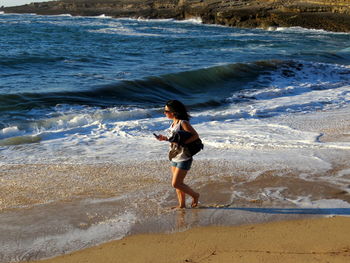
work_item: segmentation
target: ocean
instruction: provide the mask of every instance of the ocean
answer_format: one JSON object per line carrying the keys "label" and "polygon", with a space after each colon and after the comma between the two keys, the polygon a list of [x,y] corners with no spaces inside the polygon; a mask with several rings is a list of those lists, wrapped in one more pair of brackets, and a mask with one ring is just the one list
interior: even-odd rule
{"label": "ocean", "polygon": [[[103,15],[98,17],[46,16],[31,14],[2,14],[0,18],[0,216],[0,262],[40,259],[76,250],[136,233],[178,231],[197,225],[230,224],[274,220],[274,215],[244,210],[273,208],[304,209],[343,209],[350,209],[349,123],[350,103],[350,34],[297,28],[242,29],[202,24],[199,18],[182,21],[171,20],[114,19]],[[176,200],[171,184],[167,143],[156,141],[152,134],[165,133],[170,124],[163,114],[164,104],[170,99],[177,99],[186,104],[192,116],[191,122],[202,138],[206,148],[196,156],[193,168],[188,176],[188,183],[201,193],[201,204],[205,209],[194,209],[179,213],[168,209]],[[285,213],[298,217],[298,213]]]}

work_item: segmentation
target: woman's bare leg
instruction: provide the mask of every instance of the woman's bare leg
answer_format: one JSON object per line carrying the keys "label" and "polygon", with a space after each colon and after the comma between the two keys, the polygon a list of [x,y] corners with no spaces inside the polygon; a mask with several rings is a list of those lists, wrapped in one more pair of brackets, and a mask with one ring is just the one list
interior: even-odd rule
{"label": "woman's bare leg", "polygon": [[185,194],[187,194],[191,196],[193,200],[191,206],[195,208],[198,204],[199,194],[197,193],[187,185],[183,182],[186,176],[188,171],[187,170],[183,170],[176,167],[172,167],[172,172],[173,176],[172,181],[172,186],[176,189],[179,203],[179,208],[184,208],[186,207],[185,202]]}
{"label": "woman's bare leg", "polygon": [[[185,200],[185,193],[180,190],[175,188],[179,204],[178,206],[172,208],[184,208],[186,207]],[[171,169],[173,177],[174,178],[175,171],[177,168],[172,166]]]}

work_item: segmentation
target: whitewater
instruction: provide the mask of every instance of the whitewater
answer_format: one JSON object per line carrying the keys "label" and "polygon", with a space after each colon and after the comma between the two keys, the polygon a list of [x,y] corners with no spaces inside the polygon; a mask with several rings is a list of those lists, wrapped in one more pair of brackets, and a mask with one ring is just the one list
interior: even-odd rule
{"label": "whitewater", "polygon": [[[298,28],[241,29],[202,24],[198,19],[184,21],[166,20],[116,19],[105,16],[88,17],[0,14],[0,180],[1,184],[0,203],[0,262],[40,259],[72,251],[136,233],[179,231],[193,226],[217,224],[228,225],[300,217],[300,213],[285,213],[277,217],[265,209],[273,208],[296,209],[314,209],[312,214],[332,214],[335,210],[350,214],[350,167],[349,163],[350,135],[350,34]],[[168,209],[176,200],[170,184],[169,162],[167,158],[168,145],[155,140],[152,133],[165,133],[170,124],[163,114],[164,105],[168,99],[179,99],[187,105],[192,116],[191,122],[202,138],[205,148],[197,155],[187,181],[202,193],[201,205],[206,208],[187,212],[185,225],[178,226],[175,212]],[[248,209],[264,209],[256,214]]]}

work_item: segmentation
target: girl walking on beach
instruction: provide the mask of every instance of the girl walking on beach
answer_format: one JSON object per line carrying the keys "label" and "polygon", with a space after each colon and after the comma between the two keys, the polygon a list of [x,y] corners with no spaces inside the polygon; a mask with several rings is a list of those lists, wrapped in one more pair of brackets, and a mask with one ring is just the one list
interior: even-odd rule
{"label": "girl walking on beach", "polygon": [[[198,206],[199,194],[192,189],[183,182],[187,174],[191,167],[193,159],[185,150],[185,148],[180,146],[175,143],[171,143],[171,150],[169,154],[169,159],[171,159],[172,185],[176,190],[179,206],[174,208],[186,208],[185,199],[186,193],[192,197],[192,202],[191,207],[195,207]],[[190,117],[185,106],[180,101],[176,100],[171,100],[166,103],[164,110],[165,116],[173,121],[169,129],[171,135],[172,135],[181,130],[185,131],[190,133],[190,137],[185,140],[184,144],[190,143],[198,139],[200,137],[196,131],[191,125],[189,121]],[[158,135],[157,138],[160,141],[168,141],[171,136]],[[173,149],[176,148],[176,151]]]}

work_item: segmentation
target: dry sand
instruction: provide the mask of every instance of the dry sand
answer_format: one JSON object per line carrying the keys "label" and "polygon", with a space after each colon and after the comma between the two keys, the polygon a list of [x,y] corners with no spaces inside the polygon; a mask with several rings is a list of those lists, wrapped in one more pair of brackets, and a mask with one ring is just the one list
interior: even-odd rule
{"label": "dry sand", "polygon": [[114,241],[98,246],[39,262],[55,263],[66,262],[83,263],[134,262],[143,263],[150,262],[154,263],[189,262],[233,262],[237,263],[242,262],[297,263],[328,262],[332,263],[343,262],[350,262],[350,217],[332,217],[326,218],[310,219],[276,222],[254,225],[246,225],[235,227],[207,227],[195,228],[184,232],[168,234],[147,234],[130,236],[118,241]]}

